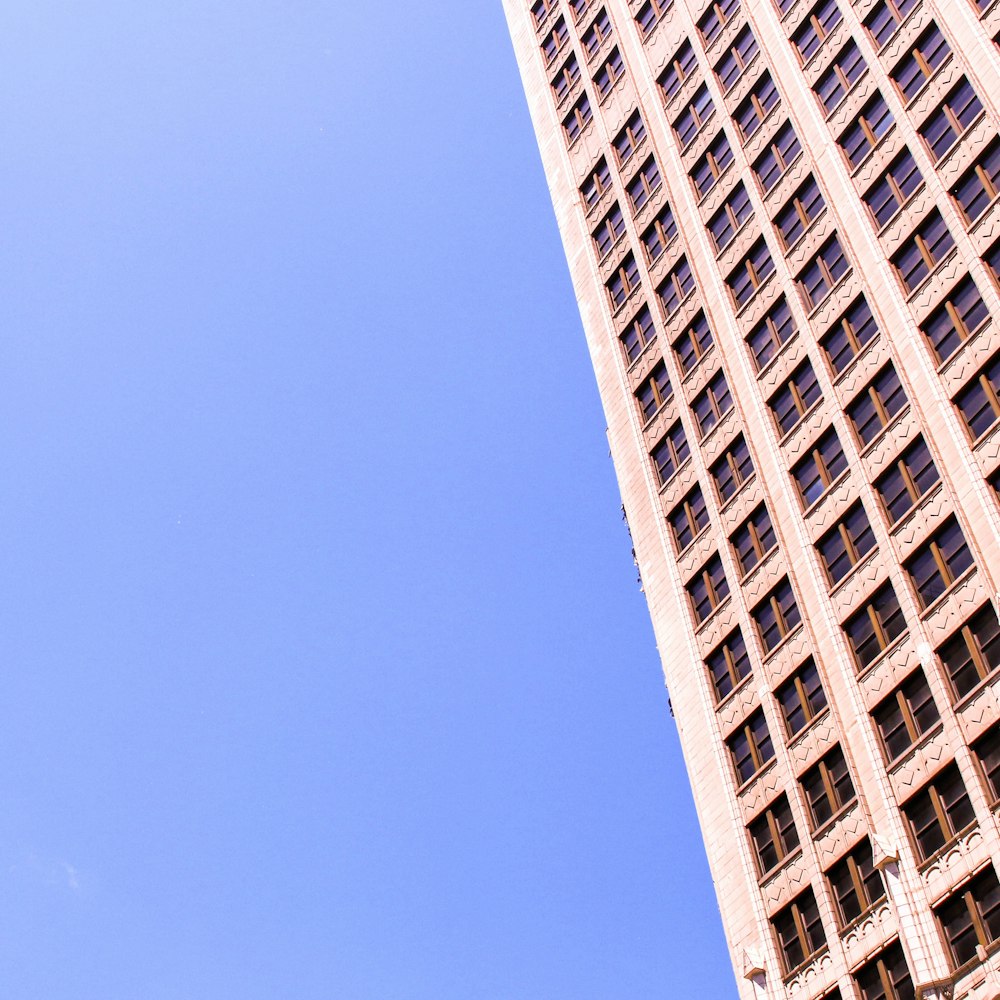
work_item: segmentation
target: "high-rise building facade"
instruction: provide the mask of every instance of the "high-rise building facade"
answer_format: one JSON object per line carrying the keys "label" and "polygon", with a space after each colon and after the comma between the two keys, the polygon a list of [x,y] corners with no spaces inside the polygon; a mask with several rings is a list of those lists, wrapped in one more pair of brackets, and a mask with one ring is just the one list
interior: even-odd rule
{"label": "high-rise building facade", "polygon": [[741,998],[991,1000],[1000,994],[1000,306],[999,0],[503,0],[607,417],[611,450],[670,692]]}

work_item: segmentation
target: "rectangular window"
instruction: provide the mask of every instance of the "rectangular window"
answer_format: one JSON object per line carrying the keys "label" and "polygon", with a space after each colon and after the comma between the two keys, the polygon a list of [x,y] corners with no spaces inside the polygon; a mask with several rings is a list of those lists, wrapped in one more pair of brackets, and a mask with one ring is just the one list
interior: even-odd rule
{"label": "rectangular window", "polygon": [[649,307],[644,304],[635,318],[623,332],[620,338],[626,358],[629,364],[635,361],[649,344],[655,339],[656,333]]}
{"label": "rectangular window", "polygon": [[994,867],[991,865],[957,890],[941,904],[934,911],[948,946],[954,968],[958,968],[976,957],[978,948],[987,949],[1000,937],[1000,885]]}
{"label": "rectangular window", "polygon": [[801,152],[801,145],[790,122],[786,122],[778,131],[770,145],[753,164],[753,169],[764,194],[768,193],[777,183]]}
{"label": "rectangular window", "polygon": [[778,90],[769,73],[765,71],[746,98],[742,101],[733,114],[733,120],[744,144],[756,132],[768,114],[779,102]]}
{"label": "rectangular window", "polygon": [[751,778],[767,763],[775,756],[763,711],[759,709],[745,721],[727,741],[739,782],[743,784]]}
{"label": "rectangular window", "polygon": [[679,144],[682,149],[688,145],[707,122],[711,119],[715,112],[714,104],[709,93],[707,86],[703,83],[697,90],[693,96],[690,103],[675,120],[672,126]]}
{"label": "rectangular window", "polygon": [[896,941],[860,969],[853,977],[860,991],[862,1000],[913,1000],[915,992],[901,945]]}
{"label": "rectangular window", "polygon": [[706,503],[700,487],[696,487],[670,514],[668,520],[672,537],[678,553],[682,553],[693,540],[709,522],[709,517]]}
{"label": "rectangular window", "polygon": [[957,697],[961,698],[968,694],[1000,666],[1000,625],[992,605],[987,603],[968,619],[965,624],[936,650],[945,668]]}
{"label": "rectangular window", "polygon": [[565,63],[551,83],[552,89],[557,102],[561,104],[570,94],[580,80],[581,76],[580,67],[574,54]]}
{"label": "rectangular window", "polygon": [[923,179],[908,149],[904,149],[891,163],[884,174],[864,195],[863,199],[879,229],[883,228],[896,214],[909,198],[923,183]]}
{"label": "rectangular window", "polygon": [[706,45],[710,43],[721,34],[724,27],[739,9],[739,0],[715,0],[698,20],[697,27]]}
{"label": "rectangular window", "polygon": [[875,484],[890,522],[895,523],[907,513],[941,478],[922,437],[918,437],[910,446],[906,448],[890,469],[879,478]]}
{"label": "rectangular window", "polygon": [[840,927],[846,927],[884,898],[886,894],[879,870],[874,865],[871,844],[866,838],[826,872],[828,882],[837,905]]}
{"label": "rectangular window", "polygon": [[546,66],[551,66],[568,39],[568,32],[564,18],[559,18],[549,35],[544,39],[541,46]]}
{"label": "rectangular window", "polygon": [[720,556],[716,553],[688,583],[686,587],[692,610],[697,624],[703,624],[729,595],[729,588]]}
{"label": "rectangular window", "polygon": [[740,569],[745,577],[776,545],[776,539],[766,506],[761,504],[731,537],[730,541]]}
{"label": "rectangular window", "polygon": [[762,645],[766,653],[770,653],[793,631],[800,621],[800,613],[789,581],[786,576],[779,584],[762,602],[753,609],[752,613]]}
{"label": "rectangular window", "polygon": [[765,366],[781,347],[796,331],[796,325],[786,299],[783,295],[758,325],[748,334],[747,341],[758,372]]}
{"label": "rectangular window", "polygon": [[651,225],[643,232],[641,239],[647,260],[651,265],[658,259],[673,240],[677,233],[675,218],[669,205],[665,205],[658,214]]}
{"label": "rectangular window", "polygon": [[678,263],[656,291],[662,303],[665,313],[668,317],[678,309],[683,300],[694,290],[694,279],[687,257],[682,257]]}
{"label": "rectangular window", "polygon": [[753,474],[754,470],[748,447],[742,433],[723,456],[712,465],[711,471],[721,502],[727,502]]}
{"label": "rectangular window", "polygon": [[580,188],[580,192],[584,202],[588,209],[593,208],[605,193],[612,188],[610,171],[606,161],[602,158],[598,163],[592,173]]}
{"label": "rectangular window", "polygon": [[755,244],[748,255],[727,278],[727,285],[737,310],[741,308],[751,299],[758,289],[774,271],[774,262],[762,237]]}
{"label": "rectangular window", "polygon": [[644,39],[649,36],[662,16],[671,6],[673,0],[647,0],[636,15],[635,19],[641,34]]}
{"label": "rectangular window", "polygon": [[951,517],[906,561],[905,567],[912,581],[921,609],[926,609],[945,593],[966,570],[973,566],[974,560],[963,533],[956,519]]}
{"label": "rectangular window", "polygon": [[728,638],[707,657],[706,662],[717,701],[721,701],[731,693],[751,672],[751,665],[741,631],[737,629],[727,637]]}
{"label": "rectangular window", "polygon": [[739,229],[753,214],[753,208],[744,185],[740,181],[726,200],[723,205],[708,222],[708,229],[717,253],[721,252],[732,240]]}
{"label": "rectangular window", "polygon": [[833,482],[849,467],[835,430],[831,426],[814,444],[807,455],[793,466],[791,472],[798,489],[803,506],[807,508],[820,499]]}
{"label": "rectangular window", "polygon": [[812,889],[807,889],[770,920],[776,935],[785,973],[789,974],[807,961],[826,944],[826,936]]}
{"label": "rectangular window", "polygon": [[633,213],[637,215],[661,185],[661,178],[658,166],[654,158],[650,157],[640,169],[638,173],[628,185],[626,190]]}
{"label": "rectangular window", "polygon": [[658,477],[661,486],[666,483],[689,456],[690,452],[685,433],[680,421],[676,421],[653,449],[651,455]]}
{"label": "rectangular window", "polygon": [[987,266],[996,284],[1000,287],[1000,243],[996,243],[982,258]]}
{"label": "rectangular window", "polygon": [[989,312],[975,283],[970,276],[965,276],[924,322],[921,330],[938,363],[942,364],[949,357],[973,334],[989,320]]}
{"label": "rectangular window", "polygon": [[613,144],[619,166],[625,165],[635,152],[645,140],[647,134],[643,120],[640,114],[637,110],[630,117],[623,128],[614,139]]}
{"label": "rectangular window", "polygon": [[780,865],[799,845],[798,834],[786,795],[782,794],[759,816],[752,821],[748,828],[753,846],[760,876],[762,877]]}
{"label": "rectangular window", "polygon": [[797,52],[801,61],[804,65],[819,49],[827,37],[842,22],[842,14],[835,0],[821,0],[791,37],[791,41]]}
{"label": "rectangular window", "polygon": [[912,293],[949,252],[954,245],[954,240],[940,212],[936,208],[919,226],[904,246],[892,256],[892,262],[907,294]]}
{"label": "rectangular window", "polygon": [[876,545],[875,537],[865,510],[859,501],[833,528],[822,536],[816,544],[816,549],[820,556],[829,581],[833,585],[839,583]]}
{"label": "rectangular window", "polygon": [[599,258],[603,258],[614,246],[625,231],[624,217],[617,202],[608,214],[600,223],[592,235]]}
{"label": "rectangular window", "polygon": [[894,367],[891,362],[878,373],[874,379],[848,406],[846,411],[851,421],[860,444],[864,447],[871,443],[900,411],[909,404]]}
{"label": "rectangular window", "polygon": [[798,239],[825,208],[825,204],[822,194],[814,177],[811,175],[774,218],[774,224],[777,231],[783,248],[787,251]]}
{"label": "rectangular window", "polygon": [[903,804],[902,811],[910,826],[920,862],[927,861],[958,834],[976,820],[974,810],[957,766],[953,763],[937,774],[934,779]]}
{"label": "rectangular window", "polygon": [[814,660],[810,657],[796,672],[775,691],[775,696],[781,709],[787,736],[791,739],[815,719],[826,706],[827,701]]}
{"label": "rectangular window", "polygon": [[794,371],[789,379],[768,402],[771,412],[779,431],[782,436],[792,430],[811,407],[821,399],[822,393],[814,371],[807,359]]}
{"label": "rectangular window", "polygon": [[838,281],[851,269],[836,233],[820,249],[816,255],[795,279],[809,311],[815,309],[826,297]]}
{"label": "rectangular window", "polygon": [[667,67],[657,80],[664,101],[668,103],[677,95],[681,88],[697,67],[697,62],[693,48],[689,40],[685,40],[673,57]]}
{"label": "rectangular window", "polygon": [[577,101],[563,122],[564,133],[569,143],[574,142],[593,118],[593,114],[588,96],[585,92]]}
{"label": "rectangular window", "polygon": [[649,377],[640,385],[635,394],[638,405],[644,421],[648,422],[665,404],[672,397],[672,389],[664,362],[660,360],[654,367]]}
{"label": "rectangular window", "polygon": [[995,725],[972,745],[973,751],[980,765],[989,789],[989,798],[991,806],[1000,800],[1000,726]]}
{"label": "rectangular window", "polygon": [[982,104],[968,80],[963,77],[955,88],[951,91],[942,104],[918,129],[934,160],[940,160],[982,111]]}
{"label": "rectangular window", "polygon": [[855,799],[855,791],[842,750],[838,746],[829,752],[815,765],[803,774],[800,780],[814,829],[820,828]]}
{"label": "rectangular window", "polygon": [[710,328],[703,312],[699,312],[690,325],[673,344],[673,350],[682,371],[685,375],[692,370],[713,344],[713,340]]}
{"label": "rectangular window", "polygon": [[851,169],[857,168],[894,124],[892,115],[880,94],[876,94],[863,108],[857,120],[845,130],[839,138],[838,143],[845,154]]}
{"label": "rectangular window", "polygon": [[835,375],[841,374],[864,347],[878,335],[878,327],[867,302],[863,295],[854,301],[845,314],[823,337],[820,342]]}
{"label": "rectangular window", "polygon": [[601,9],[594,21],[581,37],[581,41],[586,52],[588,60],[595,56],[605,41],[611,37],[612,31],[610,20],[605,9]]}
{"label": "rectangular window", "polygon": [[740,78],[758,51],[758,45],[751,28],[748,24],[740,31],[729,50],[715,66],[715,73],[724,92],[728,92]]}
{"label": "rectangular window", "polygon": [[996,355],[974,380],[963,388],[954,401],[973,440],[976,440],[993,427],[1000,415],[1000,355]]}
{"label": "rectangular window", "polygon": [[862,607],[852,614],[842,625],[859,670],[862,670],[873,662],[901,635],[906,631],[907,625],[894,590],[890,583],[886,583],[875,592]]}
{"label": "rectangular window", "polygon": [[979,157],[977,161],[960,179],[950,192],[955,200],[967,224],[970,224],[982,214],[1000,191],[1000,141],[994,141]]}
{"label": "rectangular window", "polygon": [[727,381],[721,369],[710,380],[707,386],[692,402],[691,407],[699,432],[699,438],[703,439],[720,421],[729,411],[733,405]]}
{"label": "rectangular window", "polygon": [[867,65],[857,45],[852,38],[838,54],[831,65],[819,78],[812,88],[823,110],[828,117],[845,97],[853,86],[867,70]]}
{"label": "rectangular window", "polygon": [[733,154],[725,133],[720,133],[697,163],[690,173],[691,178],[700,199],[704,197],[715,185],[721,175],[733,161]]}
{"label": "rectangular window", "polygon": [[911,101],[936,70],[951,53],[950,47],[936,24],[932,23],[919,37],[913,47],[903,59],[895,65],[890,74],[905,103]]}
{"label": "rectangular window", "polygon": [[640,285],[639,269],[633,256],[630,252],[623,260],[606,284],[607,289],[612,308],[616,310],[621,307],[628,298]]}
{"label": "rectangular window", "polygon": [[864,23],[877,47],[881,48],[886,44],[912,9],[916,6],[918,0],[880,0],[866,19]]}
{"label": "rectangular window", "polygon": [[893,762],[908,750],[939,721],[940,717],[925,676],[921,670],[917,670],[899,686],[872,711],[872,716],[889,762]]}
{"label": "rectangular window", "polygon": [[537,31],[548,15],[550,10],[550,6],[554,6],[555,0],[551,0],[551,4],[548,0],[538,0],[532,6],[530,11]]}
{"label": "rectangular window", "polygon": [[574,16],[574,22],[578,23],[587,11],[589,7],[590,0],[569,0],[569,4]]}

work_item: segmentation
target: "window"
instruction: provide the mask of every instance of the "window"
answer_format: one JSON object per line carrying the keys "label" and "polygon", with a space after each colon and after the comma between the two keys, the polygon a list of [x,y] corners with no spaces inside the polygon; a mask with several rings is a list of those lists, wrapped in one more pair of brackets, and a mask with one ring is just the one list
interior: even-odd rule
{"label": "window", "polygon": [[924,321],[921,330],[937,360],[940,365],[957,350],[959,346],[989,320],[989,312],[977,287],[971,277],[966,276],[952,290],[947,297]]}
{"label": "window", "polygon": [[709,220],[708,227],[716,252],[720,252],[731,242],[737,231],[753,214],[753,208],[745,188],[742,182],[737,185],[716,214]]}
{"label": "window", "polygon": [[846,927],[886,896],[885,889],[878,869],[874,867],[871,843],[866,839],[827,871],[827,878],[837,906],[841,927]]}
{"label": "window", "polygon": [[807,889],[771,919],[781,955],[785,973],[790,973],[809,959],[826,944],[826,936],[812,889]]}
{"label": "window", "polygon": [[720,370],[711,379],[706,387],[692,402],[691,407],[699,432],[700,439],[704,438],[732,408],[732,402],[730,393],[724,373]]}
{"label": "window", "polygon": [[630,295],[639,287],[640,281],[639,272],[633,255],[629,253],[624,259],[606,285],[612,307],[616,310],[621,307]]}
{"label": "window", "polygon": [[786,577],[779,584],[762,602],[753,609],[752,613],[760,639],[766,653],[773,651],[792,631],[800,623],[800,613],[790,583]]}
{"label": "window", "polygon": [[706,85],[702,84],[694,94],[690,103],[673,123],[673,128],[679,144],[682,148],[686,147],[700,130],[715,113],[715,109]]}
{"label": "window", "polygon": [[826,354],[835,375],[840,375],[863,347],[877,335],[878,329],[864,296],[859,296],[843,316],[823,337],[820,342]]}
{"label": "window", "polygon": [[740,784],[744,783],[754,776],[762,767],[774,757],[774,752],[763,711],[758,708],[736,731],[727,741]]}
{"label": "window", "polygon": [[923,179],[908,149],[904,149],[902,153],[894,159],[880,180],[867,191],[863,198],[878,228],[882,228],[892,219],[907,200],[923,184]]}
{"label": "window", "polygon": [[945,593],[964,572],[975,563],[957,519],[951,517],[904,564],[914,586],[921,608],[926,609]]}
{"label": "window", "polygon": [[547,66],[551,66],[568,39],[568,32],[564,18],[559,18],[552,30],[542,43],[542,51]]}
{"label": "window", "polygon": [[906,622],[891,583],[886,583],[876,591],[860,609],[852,614],[842,626],[860,671],[873,662],[901,635],[906,631]]}
{"label": "window", "polygon": [[624,74],[625,68],[619,50],[615,47],[594,76],[594,83],[599,95],[602,100],[608,96],[616,83]]}
{"label": "window", "polygon": [[807,359],[794,371],[789,379],[767,403],[780,433],[784,435],[794,428],[812,405],[821,399],[821,390],[814,371]]}
{"label": "window", "polygon": [[721,558],[716,553],[688,583],[686,588],[697,625],[703,624],[729,595],[729,588]]}
{"label": "window", "polygon": [[551,84],[557,103],[562,103],[569,95],[581,78],[580,67],[574,54],[563,66]]}
{"label": "window", "polygon": [[716,698],[719,702],[735,689],[751,672],[751,665],[741,631],[738,629],[728,636],[726,640],[709,655],[706,661]]}
{"label": "window", "polygon": [[803,774],[800,780],[814,829],[820,828],[838,812],[855,799],[855,792],[842,750],[839,745],[829,752],[815,765]]}
{"label": "window", "polygon": [[641,114],[637,110],[630,117],[623,128],[615,138],[613,143],[618,164],[622,166],[629,160],[636,150],[645,140],[647,134]]}
{"label": "window", "polygon": [[641,209],[646,205],[653,193],[660,187],[661,179],[657,163],[654,158],[650,157],[627,187],[627,194],[634,214],[638,214]]}
{"label": "window", "polygon": [[812,88],[828,117],[840,103],[854,84],[867,70],[867,65],[857,45],[852,38],[838,54],[830,67],[822,74]]}
{"label": "window", "polygon": [[873,710],[872,716],[888,760],[893,762],[904,753],[937,723],[940,717],[925,676],[921,670],[917,670],[899,686]]}
{"label": "window", "polygon": [[585,32],[581,38],[582,43],[587,54],[588,59],[592,59],[597,53],[605,40],[611,37],[612,31],[609,17],[603,8],[598,14],[592,24]]}
{"label": "window", "polygon": [[739,0],[715,0],[700,18],[697,24],[698,30],[707,46],[721,34],[723,28],[734,15],[739,8]]}
{"label": "window", "polygon": [[1000,287],[1000,243],[996,243],[982,258],[989,269],[996,284]]}
{"label": "window", "polygon": [[760,876],[763,876],[777,867],[799,846],[799,839],[787,797],[783,793],[759,816],[751,822],[748,828],[753,844]]}
{"label": "window", "polygon": [[651,33],[661,17],[671,6],[672,0],[648,0],[640,9],[635,18],[641,34],[644,39]]}
{"label": "window", "polygon": [[979,157],[975,165],[968,170],[952,188],[951,193],[963,215],[966,223],[970,224],[980,216],[1000,191],[1000,142],[994,141]]}
{"label": "window", "polygon": [[973,751],[981,767],[989,788],[989,798],[991,805],[1000,800],[1000,726],[995,726],[978,739],[972,746]]}
{"label": "window", "polygon": [[668,521],[675,546],[678,552],[682,552],[709,522],[708,510],[700,487],[696,487],[669,515]]}
{"label": "window", "polygon": [[820,556],[829,581],[833,586],[838,583],[877,545],[870,523],[863,505],[859,502],[847,512],[841,520],[816,543],[816,548]]}
{"label": "window", "polygon": [[938,109],[924,122],[919,131],[933,157],[938,161],[942,158],[965,130],[978,116],[982,110],[982,104],[968,80],[963,77],[957,87],[953,89]]}
{"label": "window", "polygon": [[728,51],[715,67],[715,71],[724,92],[728,92],[741,76],[758,51],[758,45],[751,28],[747,25],[739,33]]}
{"label": "window", "polygon": [[697,66],[696,56],[690,42],[686,39],[674,55],[667,67],[657,80],[664,101],[669,102],[679,91],[682,86],[695,70]]}
{"label": "window", "polygon": [[738,490],[754,473],[752,461],[746,441],[741,433],[723,456],[712,465],[711,471],[720,499],[724,503],[732,497]]}
{"label": "window", "polygon": [[937,650],[957,697],[963,698],[1000,666],[1000,625],[991,604],[986,604],[979,610]]}
{"label": "window", "polygon": [[670,206],[666,204],[657,215],[653,222],[644,232],[641,238],[647,261],[651,264],[657,261],[676,235],[677,230],[675,219]]}
{"label": "window", "polygon": [[730,541],[740,569],[745,577],[777,544],[767,507],[763,504],[753,512],[745,523],[731,536]]}
{"label": "window", "polygon": [[615,204],[610,212],[601,222],[592,235],[599,257],[603,258],[612,248],[625,231],[624,217],[618,204]]}
{"label": "window", "polygon": [[671,427],[666,434],[654,448],[651,453],[661,486],[665,484],[683,462],[689,457],[690,451],[682,425],[678,420]]}
{"label": "window", "polygon": [[855,974],[854,979],[861,993],[862,1000],[914,1000],[915,992],[901,945],[896,941],[864,966]]}
{"label": "window", "polygon": [[803,64],[815,54],[829,35],[842,22],[842,14],[835,0],[823,0],[811,12],[805,21],[793,34],[791,40]]}
{"label": "window", "polygon": [[573,12],[574,21],[578,23],[586,12],[589,6],[589,0],[569,0],[569,5]]}
{"label": "window", "polygon": [[649,307],[644,304],[638,314],[621,335],[620,338],[627,360],[630,364],[635,361],[648,345],[655,339],[656,333]]}
{"label": "window", "polygon": [[908,401],[895,369],[890,362],[876,376],[863,392],[848,405],[847,412],[862,447],[866,446],[874,440],[888,424],[908,403]]}
{"label": "window", "polygon": [[554,0],[538,0],[532,6],[530,11],[535,24],[536,30],[541,26],[548,14],[551,6],[554,6]]}
{"label": "window", "polygon": [[875,484],[890,522],[895,523],[907,513],[939,480],[939,474],[922,437],[918,438],[903,451],[892,467],[879,478]]}
{"label": "window", "polygon": [[581,195],[588,209],[593,208],[605,193],[610,190],[612,185],[610,171],[606,161],[602,158],[598,163],[593,172],[580,188]]}
{"label": "window", "polygon": [[666,315],[670,316],[680,305],[683,300],[694,288],[694,278],[686,257],[682,257],[678,263],[657,290]]}
{"label": "window", "polygon": [[932,23],[920,36],[911,50],[892,70],[891,76],[905,102],[912,100],[925,83],[948,56],[951,50],[944,37],[936,25]]}
{"label": "window", "polygon": [[757,370],[761,370],[777,352],[784,343],[795,333],[797,328],[786,299],[782,296],[757,326],[752,330],[747,339]]}
{"label": "window", "polygon": [[691,179],[700,198],[702,198],[712,189],[719,178],[733,160],[733,154],[725,133],[720,133],[696,164],[690,173]]}
{"label": "window", "polygon": [[563,128],[568,142],[572,143],[581,133],[586,126],[592,121],[593,115],[588,96],[584,93],[576,102],[568,115],[563,121]]}
{"label": "window", "polygon": [[733,114],[733,120],[740,134],[741,139],[745,142],[757,131],[766,116],[779,102],[778,91],[769,73],[765,71],[748,96],[742,101]]}
{"label": "window", "polygon": [[997,394],[1000,390],[1000,355],[996,355],[988,364],[955,398],[955,403],[973,440],[977,439],[995,424],[1000,414],[1000,399]]}
{"label": "window", "polygon": [[840,475],[848,469],[848,463],[835,431],[831,426],[815,443],[808,454],[791,469],[803,505],[807,508],[817,501]]}
{"label": "window", "polygon": [[750,253],[727,278],[727,284],[737,309],[745,305],[774,270],[773,260],[763,238],[756,243]]}
{"label": "window", "polygon": [[916,288],[948,253],[954,245],[954,240],[940,212],[936,208],[920,225],[907,242],[892,258],[892,262],[907,294],[912,293]]}
{"label": "window", "polygon": [[673,344],[673,350],[682,371],[685,375],[692,370],[713,344],[712,334],[703,312],[699,312],[690,325]]}
{"label": "window", "polygon": [[881,0],[866,19],[864,23],[877,47],[882,48],[892,36],[908,14],[916,5],[919,0]]}
{"label": "window", "polygon": [[783,248],[788,251],[805,230],[825,208],[825,203],[815,178],[811,175],[775,217],[774,222]]}
{"label": "window", "polygon": [[877,94],[868,101],[855,122],[847,128],[839,138],[838,143],[845,154],[851,168],[857,168],[894,124],[894,120],[881,94]]}
{"label": "window", "polygon": [[786,122],[777,132],[772,142],[760,157],[753,163],[753,170],[765,195],[770,191],[801,152],[801,147],[791,123]]}
{"label": "window", "polygon": [[926,861],[975,820],[975,813],[957,766],[953,763],[936,775],[934,779],[903,804],[902,811],[910,827],[920,861]]}
{"label": "window", "polygon": [[827,296],[835,284],[849,271],[850,266],[835,233],[820,249],[817,254],[797,277],[796,281],[802,293],[807,308],[811,311]]}
{"label": "window", "polygon": [[796,672],[775,691],[776,698],[781,708],[787,735],[791,739],[813,720],[826,707],[827,699],[814,661],[811,657]]}
{"label": "window", "polygon": [[977,953],[977,947],[988,948],[1000,935],[1000,886],[994,869],[991,864],[982,872],[955,892],[942,904],[935,908],[935,914],[947,942],[953,963],[956,968],[975,958]]}
{"label": "window", "polygon": [[654,367],[649,377],[640,385],[635,394],[643,419],[648,422],[672,396],[672,389],[664,362],[660,360]]}

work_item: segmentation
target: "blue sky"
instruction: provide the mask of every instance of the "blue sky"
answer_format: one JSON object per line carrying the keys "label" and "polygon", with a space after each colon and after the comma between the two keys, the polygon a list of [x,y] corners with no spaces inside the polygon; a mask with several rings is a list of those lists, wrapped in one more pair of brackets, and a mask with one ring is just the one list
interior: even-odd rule
{"label": "blue sky", "polygon": [[0,18],[2,273],[0,361],[0,663],[0,991],[7,1000],[251,1000],[280,997],[362,1000],[604,1000],[735,993],[717,910],[607,451],[603,419],[499,2],[433,2],[391,18],[372,6],[325,0],[78,2],[9,4]]}

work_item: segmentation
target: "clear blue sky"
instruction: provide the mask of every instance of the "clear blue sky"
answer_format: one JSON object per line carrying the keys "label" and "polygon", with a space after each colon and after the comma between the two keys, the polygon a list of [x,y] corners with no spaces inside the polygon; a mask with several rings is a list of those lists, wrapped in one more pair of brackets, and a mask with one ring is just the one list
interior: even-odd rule
{"label": "clear blue sky", "polygon": [[593,378],[499,2],[456,0],[392,9],[335,0],[35,0],[6,5],[0,21],[0,230],[3,242],[0,356],[0,994],[7,1000],[599,1000],[732,996],[735,989],[645,606],[636,583]]}

